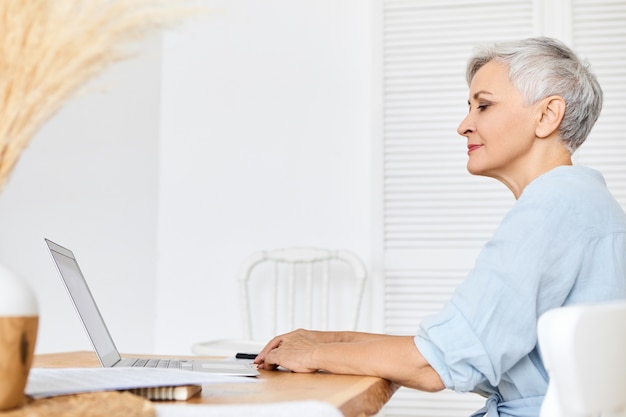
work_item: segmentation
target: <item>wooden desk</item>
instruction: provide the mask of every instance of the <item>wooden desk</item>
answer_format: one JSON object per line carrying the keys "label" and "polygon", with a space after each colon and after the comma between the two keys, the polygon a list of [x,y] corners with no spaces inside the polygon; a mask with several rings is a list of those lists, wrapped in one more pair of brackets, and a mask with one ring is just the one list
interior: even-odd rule
{"label": "wooden desk", "polygon": [[[345,375],[335,375],[323,373],[303,374],[289,372],[260,370],[261,374],[258,378],[263,379],[265,383],[257,384],[217,384],[203,389],[201,395],[189,400],[188,403],[209,404],[235,404],[264,403],[305,400],[317,400],[329,403],[337,407],[346,417],[369,416],[376,414],[395,392],[398,386],[382,378]],[[99,362],[92,351],[73,352],[35,355],[33,367],[100,367]]]}

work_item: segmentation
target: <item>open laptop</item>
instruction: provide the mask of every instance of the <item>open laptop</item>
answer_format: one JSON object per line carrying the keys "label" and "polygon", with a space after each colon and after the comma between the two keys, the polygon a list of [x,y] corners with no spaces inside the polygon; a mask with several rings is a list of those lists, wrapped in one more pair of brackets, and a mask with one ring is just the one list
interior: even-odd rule
{"label": "open laptop", "polygon": [[49,240],[45,239],[51,255],[64,284],[87,333],[97,356],[103,367],[118,367],[129,366],[138,367],[176,368],[194,371],[207,372],[223,375],[256,376],[259,372],[254,365],[248,362],[238,361],[189,359],[166,359],[124,358],[122,359],[95,302],[75,257],[72,251]]}

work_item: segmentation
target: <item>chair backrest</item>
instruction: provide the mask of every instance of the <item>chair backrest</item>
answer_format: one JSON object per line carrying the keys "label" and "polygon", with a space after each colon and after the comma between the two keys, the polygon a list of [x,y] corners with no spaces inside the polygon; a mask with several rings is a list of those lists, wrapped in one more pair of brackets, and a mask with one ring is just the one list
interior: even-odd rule
{"label": "chair backrest", "polygon": [[251,340],[262,337],[269,337],[300,327],[321,330],[354,330],[357,326],[367,275],[363,262],[351,251],[300,247],[255,252],[247,258],[241,266],[239,279],[244,330],[244,336]]}
{"label": "chair backrest", "polygon": [[538,325],[538,337],[544,363],[550,377],[548,391],[541,410],[541,417],[579,417],[596,416],[609,417],[626,416],[626,302],[611,302],[602,304],[570,306],[550,310],[540,317]]}

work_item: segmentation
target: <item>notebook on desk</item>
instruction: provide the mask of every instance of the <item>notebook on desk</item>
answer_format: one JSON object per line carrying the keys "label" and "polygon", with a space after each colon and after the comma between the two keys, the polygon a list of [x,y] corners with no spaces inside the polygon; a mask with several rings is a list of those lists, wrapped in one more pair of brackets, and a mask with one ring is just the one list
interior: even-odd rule
{"label": "notebook on desk", "polygon": [[132,366],[165,368],[170,367],[194,371],[236,376],[255,376],[260,373],[253,364],[243,361],[228,361],[214,360],[157,358],[159,359],[131,358],[122,358],[110,334],[74,255],[72,251],[45,238],[45,240],[51,255],[64,284],[87,333],[96,354],[103,367],[109,367]]}

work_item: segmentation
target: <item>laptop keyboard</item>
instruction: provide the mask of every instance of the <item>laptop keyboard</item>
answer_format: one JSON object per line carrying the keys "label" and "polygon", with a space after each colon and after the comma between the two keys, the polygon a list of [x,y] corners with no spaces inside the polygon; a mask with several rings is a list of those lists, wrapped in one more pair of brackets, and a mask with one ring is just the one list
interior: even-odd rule
{"label": "laptop keyboard", "polygon": [[134,367],[159,368],[167,368],[184,369],[188,369],[192,367],[191,361],[187,360],[173,359],[135,359],[134,362],[129,363],[127,366]]}

